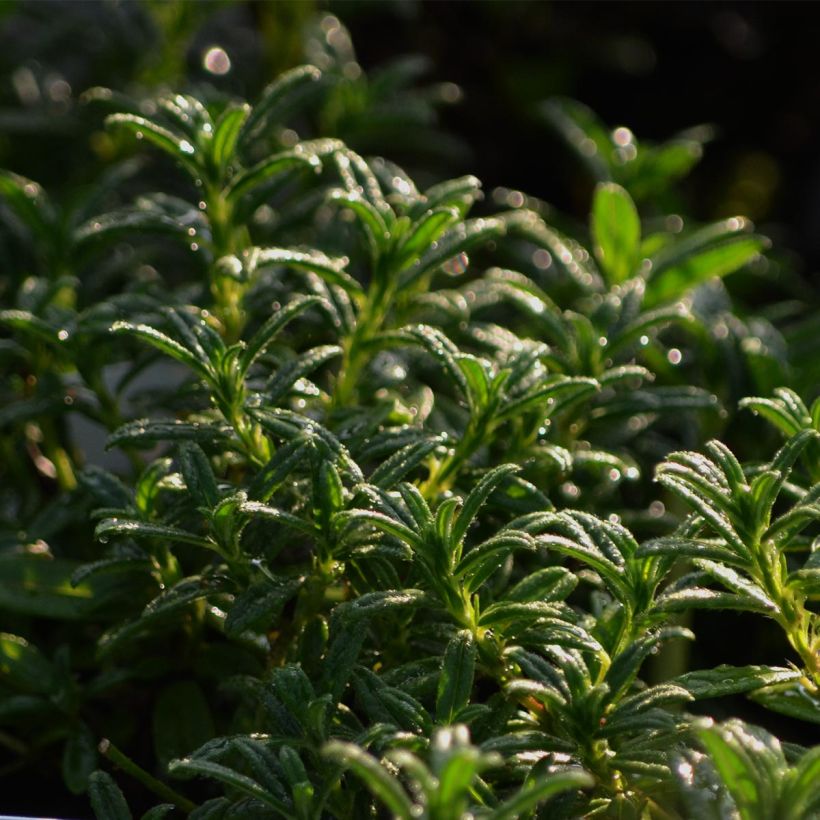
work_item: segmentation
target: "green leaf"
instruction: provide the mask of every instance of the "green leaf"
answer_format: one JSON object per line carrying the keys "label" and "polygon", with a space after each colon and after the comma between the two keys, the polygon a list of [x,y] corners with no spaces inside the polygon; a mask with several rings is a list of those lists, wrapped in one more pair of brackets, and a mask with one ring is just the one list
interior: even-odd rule
{"label": "green leaf", "polygon": [[476,246],[505,235],[507,231],[507,225],[503,219],[489,217],[469,220],[458,224],[451,228],[432,246],[404,271],[401,277],[401,287],[408,287],[425,275],[438,268],[453,257]]}
{"label": "green leaf", "polygon": [[246,372],[250,367],[264,352],[268,346],[285,327],[294,319],[310,307],[322,301],[319,296],[313,296],[298,295],[270,316],[254,335],[248,343],[240,358],[240,368],[242,373]]}
{"label": "green leaf", "polygon": [[280,75],[276,80],[265,88],[260,99],[240,129],[237,142],[240,151],[247,151],[252,141],[268,131],[273,124],[281,125],[284,119],[311,99],[320,88],[321,71],[313,66],[306,65],[297,67]]}
{"label": "green leaf", "polygon": [[518,417],[522,412],[540,405],[546,405],[545,412],[545,417],[552,416],[563,410],[569,405],[592,395],[600,389],[598,382],[594,379],[582,377],[572,377],[559,376],[549,378],[543,383],[533,388],[523,395],[506,402],[501,412],[496,415],[497,420],[504,420]]}
{"label": "green leaf", "polygon": [[13,686],[22,688],[24,691],[45,694],[53,693],[59,683],[58,670],[35,646],[19,636],[3,632],[0,636],[0,679]]}
{"label": "green leaf", "polygon": [[820,697],[812,693],[802,684],[798,681],[793,683],[776,684],[753,692],[750,697],[768,709],[793,718],[815,724],[820,724]]}
{"label": "green leaf", "polygon": [[149,446],[158,442],[191,441],[214,444],[228,441],[233,435],[233,428],[225,424],[172,421],[153,421],[146,419],[138,419],[121,426],[110,435],[106,443],[108,449],[123,444],[133,445],[137,444]]}
{"label": "green leaf", "polygon": [[506,598],[511,601],[524,602],[530,601],[553,602],[563,601],[570,595],[577,585],[579,580],[576,574],[563,567],[546,567],[529,574],[521,581],[506,592]]}
{"label": "green leaf", "polygon": [[602,267],[607,273],[610,284],[619,284],[629,278],[637,272],[638,257],[641,235],[640,218],[632,199],[625,189],[613,182],[598,183],[593,197],[591,229],[595,245],[596,255]]}
{"label": "green leaf", "polygon": [[443,443],[444,439],[438,436],[433,438],[410,443],[393,454],[379,465],[370,476],[370,483],[382,489],[388,490],[394,487],[410,472],[420,464]]}
{"label": "green leaf", "polygon": [[330,201],[340,206],[348,208],[358,217],[359,224],[363,227],[373,254],[377,254],[384,244],[389,234],[388,228],[382,215],[378,209],[360,194],[342,189],[334,189],[327,195]]}
{"label": "green leaf", "polygon": [[333,741],[322,747],[322,756],[345,769],[349,769],[361,779],[375,796],[383,802],[398,820],[411,820],[415,816],[413,805],[398,781],[371,755],[353,744],[340,741]]}
{"label": "green leaf", "polygon": [[317,274],[329,284],[338,286],[348,293],[355,294],[362,292],[361,285],[344,270],[349,261],[346,257],[332,258],[317,250],[313,250],[305,252],[282,248],[259,248],[254,254],[254,263],[257,268],[266,265],[280,265],[307,272]]}
{"label": "green leaf", "polygon": [[520,471],[520,467],[513,464],[502,464],[488,471],[481,479],[466,498],[453,526],[450,537],[452,546],[460,544],[463,540],[468,528],[491,493],[509,477]]}
{"label": "green leaf", "polygon": [[303,578],[279,578],[276,582],[266,579],[254,583],[236,597],[225,621],[225,633],[230,637],[239,637],[245,630],[254,629],[270,631],[287,601],[291,599],[302,585]]}
{"label": "green leaf", "polygon": [[723,277],[737,270],[755,258],[768,247],[768,242],[762,237],[745,233],[748,223],[742,218],[734,218],[705,228],[682,240],[673,243],[662,250],[652,261],[645,301],[646,307],[654,307],[660,303],[678,299],[699,285],[715,277]]}
{"label": "green leaf", "polygon": [[778,787],[781,774],[785,768],[785,761],[778,741],[763,730],[749,726],[737,720],[730,720],[723,724],[716,724],[700,730],[698,734],[735,802],[741,820],[758,820],[776,816],[775,812],[779,791]]}
{"label": "green leaf", "polygon": [[536,541],[525,533],[513,531],[503,531],[469,550],[453,570],[456,577],[463,579],[466,591],[472,592],[479,588],[483,582],[502,566],[507,557],[517,550],[536,551]]}
{"label": "green leaf", "polygon": [[63,748],[62,765],[63,780],[70,791],[75,794],[82,794],[88,788],[90,775],[95,771],[98,761],[97,746],[94,735],[89,727],[84,723],[79,723],[72,730]]}
{"label": "green leaf", "polygon": [[170,684],[160,691],[154,704],[152,719],[152,729],[155,756],[163,768],[173,759],[189,754],[215,736],[215,728],[209,705],[204,692],[195,681],[185,680]]}
{"label": "green leaf", "polygon": [[700,670],[689,672],[674,678],[672,682],[687,689],[697,699],[721,697],[728,695],[751,692],[771,684],[797,680],[801,676],[797,670],[777,667],[753,666],[736,667],[727,665],[721,665],[710,670]]}
{"label": "green leaf", "polygon": [[219,493],[216,480],[209,459],[201,448],[195,443],[186,442],[179,447],[178,453],[181,472],[187,489],[199,507],[205,508],[209,510],[217,504],[219,499]]}
{"label": "green leaf", "polygon": [[454,208],[438,207],[430,210],[416,221],[401,246],[399,269],[411,263],[428,249],[459,216],[458,210]]}
{"label": "green leaf", "polygon": [[132,815],[122,793],[111,776],[104,772],[97,770],[89,776],[88,789],[91,805],[97,820],[131,820]]}
{"label": "green leaf", "polygon": [[464,375],[468,388],[468,399],[471,410],[476,415],[482,412],[488,404],[490,393],[490,378],[487,371],[480,361],[471,355],[461,354],[456,357],[457,364]]}
{"label": "green leaf", "polygon": [[105,121],[107,127],[119,127],[129,131],[135,135],[137,139],[145,139],[158,147],[173,158],[179,161],[196,177],[199,171],[198,167],[194,159],[196,152],[195,146],[188,140],[177,136],[167,129],[144,117],[132,114],[122,113],[108,115]]}
{"label": "green leaf", "polygon": [[233,158],[239,134],[242,127],[250,113],[251,109],[248,104],[231,104],[221,114],[214,126],[212,139],[210,147],[210,154],[213,165],[223,174]]}
{"label": "green leaf", "polygon": [[441,724],[449,724],[455,721],[460,710],[468,704],[471,696],[477,651],[475,639],[471,631],[466,629],[458,632],[449,642],[444,654],[438,685],[436,703],[436,721]]}
{"label": "green leaf", "polygon": [[650,540],[641,545],[636,553],[637,557],[641,558],[657,555],[666,555],[678,558],[703,558],[721,562],[731,566],[742,568],[748,566],[747,562],[725,547],[708,540],[685,538],[670,536]]}
{"label": "green leaf", "polygon": [[291,817],[289,807],[266,790],[255,780],[224,765],[199,758],[183,758],[171,762],[168,766],[169,773],[177,777],[191,778],[197,776],[203,776],[211,778],[250,797],[254,798],[278,812],[285,818]]}
{"label": "green leaf", "polygon": [[643,662],[661,642],[674,638],[685,638],[694,641],[694,634],[686,628],[670,626],[648,633],[632,642],[628,647],[614,658],[605,679],[610,688],[611,698],[614,702],[628,690],[638,673],[640,667]]}
{"label": "green leaf", "polygon": [[86,579],[74,583],[74,576],[84,565],[80,562],[30,554],[0,554],[0,609],[25,615],[63,620],[81,620],[89,617],[106,597],[107,584],[103,579],[97,580]]}
{"label": "green leaf", "polygon": [[229,202],[233,202],[254,188],[265,183],[273,177],[277,175],[295,168],[300,168],[315,171],[320,170],[321,162],[316,155],[306,153],[298,148],[291,151],[279,153],[265,159],[234,177],[226,189],[226,197]]}
{"label": "green leaf", "polygon": [[186,365],[201,375],[206,377],[210,375],[210,366],[208,361],[199,357],[181,344],[155,328],[144,324],[135,324],[124,321],[117,321],[111,327],[111,332],[127,334],[143,339],[160,351],[181,363]]}
{"label": "green leaf", "polygon": [[213,542],[205,538],[175,527],[142,521],[116,518],[110,518],[102,521],[95,529],[95,538],[105,543],[112,536],[124,536],[140,538],[157,538],[166,541],[173,541],[191,544],[212,550],[216,548]]}
{"label": "green leaf", "polygon": [[496,808],[488,815],[491,820],[517,820],[533,809],[540,803],[566,791],[573,790],[591,788],[595,785],[595,780],[591,775],[580,769],[566,769],[562,771],[552,772],[544,776],[527,780],[519,792]]}

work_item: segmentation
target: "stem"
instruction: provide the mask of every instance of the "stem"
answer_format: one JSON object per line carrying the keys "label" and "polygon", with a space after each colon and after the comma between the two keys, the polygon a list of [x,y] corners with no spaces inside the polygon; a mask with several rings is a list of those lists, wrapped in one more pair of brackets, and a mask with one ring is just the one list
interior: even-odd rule
{"label": "stem", "polygon": [[139,782],[163,800],[173,803],[176,807],[188,814],[197,808],[196,804],[150,774],[128,757],[108,739],[103,739],[98,746],[99,752],[116,766]]}
{"label": "stem", "polygon": [[357,398],[357,387],[361,372],[368,358],[367,345],[382,328],[387,314],[387,308],[394,296],[394,289],[387,284],[390,280],[390,272],[383,270],[383,266],[376,262],[372,280],[360,310],[355,330],[345,342],[342,365],[331,404],[335,408],[345,406],[355,402]]}

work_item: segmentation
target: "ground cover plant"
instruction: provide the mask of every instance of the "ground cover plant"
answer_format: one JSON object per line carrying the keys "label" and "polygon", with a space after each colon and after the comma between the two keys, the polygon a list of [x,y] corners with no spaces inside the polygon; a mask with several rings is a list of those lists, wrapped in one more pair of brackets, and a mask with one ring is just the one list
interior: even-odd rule
{"label": "ground cover plant", "polygon": [[[811,362],[799,361],[775,325],[738,307],[724,278],[755,275],[770,244],[740,215],[703,225],[665,208],[676,185],[701,158],[704,132],[694,130],[652,145],[623,127],[610,129],[574,100],[551,100],[539,114],[580,158],[593,183],[588,223],[579,226],[527,192],[499,188],[487,197],[473,175],[443,180],[420,168],[411,175],[390,159],[391,136],[430,136],[435,89],[416,85],[417,64],[392,64],[370,78],[349,70],[352,48],[336,18],[324,18],[325,52],[277,77],[250,103],[210,89],[131,96],[99,87],[84,93],[84,110],[99,123],[111,159],[86,187],[58,200],[13,169],[2,172],[2,456],[6,471],[0,539],[0,735],[4,779],[59,770],[66,794],[86,794],[97,818],[576,818],[808,818],[820,816],[820,624],[820,405]],[[695,665],[700,610],[735,644],[744,642],[736,624],[766,621],[777,661]]]}

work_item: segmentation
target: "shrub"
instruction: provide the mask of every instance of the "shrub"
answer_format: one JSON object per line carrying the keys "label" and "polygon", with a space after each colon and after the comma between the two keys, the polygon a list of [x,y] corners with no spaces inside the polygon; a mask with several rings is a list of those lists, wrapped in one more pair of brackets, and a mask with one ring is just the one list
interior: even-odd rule
{"label": "shrub", "polygon": [[[820,723],[817,526],[820,509],[820,400],[809,406],[785,384],[790,371],[759,335],[782,342],[773,326],[736,314],[720,278],[757,263],[767,244],[742,217],[702,226],[659,210],[660,196],[696,163],[702,146],[691,134],[653,147],[623,129],[610,132],[576,102],[554,101],[545,114],[588,161],[597,179],[587,228],[569,228],[535,197],[502,189],[488,208],[473,176],[422,186],[387,158],[365,158],[331,131],[379,110],[379,96],[356,97],[367,82],[305,65],[281,75],[253,106],[220,96],[169,94],[137,101],[98,88],[85,95],[90,107],[108,110],[105,122],[119,157],[141,141],[156,168],[125,157],[69,204],[55,203],[36,182],[7,171],[0,178],[10,263],[5,273],[3,446],[11,480],[5,492],[0,597],[7,630],[0,637],[0,740],[24,766],[59,757],[67,790],[85,792],[98,818],[131,817],[122,786],[135,806],[161,801],[143,817],[459,817],[811,817],[820,814],[820,747],[805,749],[740,720],[702,718],[696,702],[738,695],[808,725]],[[767,618],[782,632],[781,664],[690,669],[681,648],[647,663],[668,642],[691,641],[695,609],[738,610]],[[780,431],[730,448],[719,439],[737,410],[737,384],[762,394],[739,402]],[[103,434],[122,462],[84,463],[86,439]]]}

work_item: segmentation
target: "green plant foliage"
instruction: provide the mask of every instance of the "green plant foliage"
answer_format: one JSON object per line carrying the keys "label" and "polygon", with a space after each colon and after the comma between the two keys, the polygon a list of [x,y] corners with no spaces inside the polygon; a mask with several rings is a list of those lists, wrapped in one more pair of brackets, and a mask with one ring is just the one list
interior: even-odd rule
{"label": "green plant foliage", "polygon": [[[820,816],[818,755],[735,719],[718,724],[694,716],[716,698],[741,696],[812,729],[820,722],[820,398],[809,406],[785,383],[802,363],[754,343],[758,319],[733,312],[730,275],[755,263],[769,243],[742,217],[701,225],[664,212],[662,193],[697,162],[704,140],[695,132],[653,147],[623,128],[610,132],[579,103],[554,101],[543,110],[584,161],[596,181],[586,226],[560,229],[539,200],[521,195],[489,205],[472,175],[424,184],[384,157],[398,127],[427,135],[432,102],[411,88],[420,66],[403,62],[364,78],[338,19],[310,64],[284,72],[252,103],[205,91],[134,99],[100,88],[84,95],[118,157],[86,194],[62,203],[11,170],[0,175],[3,231],[14,235],[19,257],[4,275],[0,341],[3,451],[10,477],[0,512],[0,741],[21,769],[56,754],[67,791],[87,795],[96,818],[126,818],[145,805],[145,818],[504,818],[808,818]],[[781,661],[696,669],[664,664],[664,657],[696,638],[698,610],[736,610],[771,620],[782,633]],[[775,427],[750,445],[721,443],[749,409]],[[162,170],[159,191],[127,193],[152,164]],[[400,91],[409,109],[391,120],[389,98]],[[84,453],[89,435],[109,447],[95,459]],[[737,405],[737,384],[760,394]]]}

